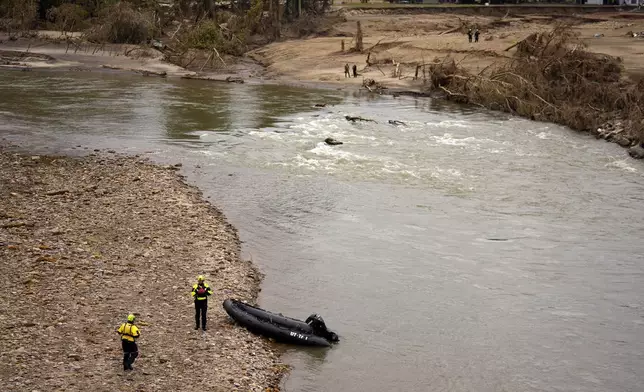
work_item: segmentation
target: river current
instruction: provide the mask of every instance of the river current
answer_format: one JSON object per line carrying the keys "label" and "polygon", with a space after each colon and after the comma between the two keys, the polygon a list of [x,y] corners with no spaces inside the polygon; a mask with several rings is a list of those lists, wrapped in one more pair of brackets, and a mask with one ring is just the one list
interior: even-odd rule
{"label": "river current", "polygon": [[[368,97],[341,91],[246,84],[235,85],[123,75],[1,71],[0,76],[0,136],[41,151],[74,154],[98,148],[145,155],[163,163],[183,163],[183,171],[239,229],[244,254],[266,274],[259,300],[262,307],[303,319],[313,312],[321,314],[330,328],[338,332],[342,342],[329,349],[288,348],[283,360],[294,367],[283,383],[285,391],[509,391],[643,391],[644,382],[644,164],[630,159],[621,147],[554,125],[417,98]],[[376,122],[348,122],[344,115],[361,116]],[[326,136],[345,142],[337,147],[324,144]],[[403,125],[389,125],[388,120],[403,120]]]}

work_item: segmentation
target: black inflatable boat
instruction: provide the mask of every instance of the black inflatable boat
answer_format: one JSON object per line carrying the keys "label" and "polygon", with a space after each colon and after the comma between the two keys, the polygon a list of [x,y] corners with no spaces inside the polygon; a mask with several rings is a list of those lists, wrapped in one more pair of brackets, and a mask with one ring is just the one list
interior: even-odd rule
{"label": "black inflatable boat", "polygon": [[251,332],[272,338],[279,342],[311,346],[330,346],[331,343],[339,341],[337,334],[328,330],[322,318],[316,314],[309,316],[306,321],[302,321],[277,314],[258,308],[234,299],[227,299],[223,302],[223,306],[227,313],[238,323],[247,328]]}

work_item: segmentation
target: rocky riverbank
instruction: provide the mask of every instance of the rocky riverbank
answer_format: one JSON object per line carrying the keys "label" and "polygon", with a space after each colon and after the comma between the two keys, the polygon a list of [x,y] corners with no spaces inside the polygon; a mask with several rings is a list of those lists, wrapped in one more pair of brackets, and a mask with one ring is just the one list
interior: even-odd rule
{"label": "rocky riverbank", "polygon": [[[275,391],[285,367],[279,363],[279,353],[266,341],[231,323],[221,305],[224,298],[233,297],[253,301],[258,293],[261,276],[251,263],[240,259],[240,243],[235,230],[220,212],[202,199],[200,191],[184,183],[177,166],[159,167],[135,157],[101,156],[95,155],[79,158],[23,155],[0,145],[0,313],[0,377],[5,391],[119,391],[124,390],[171,391],[204,389],[219,391]],[[140,354],[131,373],[122,372],[120,340],[115,330],[129,312],[137,314],[142,336],[139,342]],[[207,332],[193,330],[194,316],[190,287],[198,274],[203,274],[214,289],[209,308],[209,328]]]}

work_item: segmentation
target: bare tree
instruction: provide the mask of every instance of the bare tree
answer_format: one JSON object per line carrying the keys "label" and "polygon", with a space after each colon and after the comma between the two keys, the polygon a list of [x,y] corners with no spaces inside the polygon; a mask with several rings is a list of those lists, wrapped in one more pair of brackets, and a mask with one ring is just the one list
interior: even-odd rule
{"label": "bare tree", "polygon": [[363,34],[360,21],[357,21],[357,28],[355,50],[361,53],[364,49],[363,44]]}

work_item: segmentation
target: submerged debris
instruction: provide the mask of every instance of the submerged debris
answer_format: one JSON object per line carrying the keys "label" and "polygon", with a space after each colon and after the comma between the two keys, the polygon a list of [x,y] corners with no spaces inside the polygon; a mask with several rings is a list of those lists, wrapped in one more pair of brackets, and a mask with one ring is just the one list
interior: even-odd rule
{"label": "submerged debris", "polygon": [[348,121],[354,122],[359,121],[372,122],[376,122],[375,120],[363,118],[359,116],[352,116],[346,115],[345,118]]}
{"label": "submerged debris", "polygon": [[327,138],[323,141],[328,145],[339,145],[343,144],[343,142],[335,140],[335,139],[330,137],[328,138]]}
{"label": "submerged debris", "polygon": [[375,81],[374,79],[367,78],[363,80],[362,86],[364,87],[371,92],[376,92],[381,93],[388,88],[386,87],[380,83]]}

